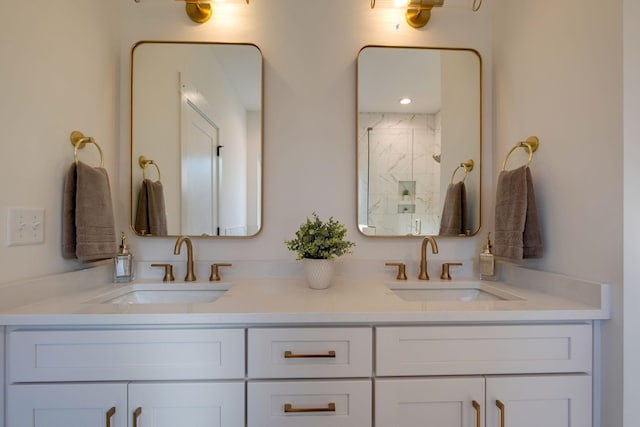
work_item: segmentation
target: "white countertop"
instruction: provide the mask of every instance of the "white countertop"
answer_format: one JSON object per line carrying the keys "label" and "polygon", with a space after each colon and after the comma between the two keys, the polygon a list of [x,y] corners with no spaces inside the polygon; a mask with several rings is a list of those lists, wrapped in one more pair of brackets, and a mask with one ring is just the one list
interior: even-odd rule
{"label": "white countertop", "polygon": [[[482,282],[482,286],[511,293],[520,299],[514,300],[482,301],[406,301],[391,290],[388,285],[410,286],[417,281],[400,282],[388,277],[337,277],[331,287],[325,290],[314,290],[307,287],[302,278],[279,277],[251,278],[232,277],[220,286],[231,284],[231,288],[217,300],[210,303],[128,304],[94,303],[104,294],[129,285],[108,283],[102,268],[58,275],[0,287],[0,325],[143,325],[147,324],[182,325],[214,324],[218,325],[341,324],[389,324],[576,321],[606,319],[610,317],[609,287],[569,277],[508,266],[504,270],[505,282]],[[146,279],[136,283],[162,283]],[[453,282],[441,281],[445,288]],[[440,279],[428,282],[434,286]]]}

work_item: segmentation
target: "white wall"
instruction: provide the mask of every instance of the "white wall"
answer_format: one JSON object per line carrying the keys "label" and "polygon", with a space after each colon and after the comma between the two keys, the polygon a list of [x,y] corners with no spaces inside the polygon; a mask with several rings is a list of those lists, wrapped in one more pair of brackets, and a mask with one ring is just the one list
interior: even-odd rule
{"label": "white wall", "polygon": [[537,0],[494,0],[494,163],[499,166],[507,151],[518,141],[532,134],[540,137],[540,145],[531,165],[546,251],[542,260],[525,263],[536,269],[557,272],[612,284],[614,291],[613,320],[604,322],[601,329],[602,373],[602,427],[622,426],[622,274],[623,248],[622,209],[623,205],[622,64],[622,0],[608,1],[605,8],[600,1],[564,0],[551,4]]}
{"label": "white wall", "polygon": [[[95,138],[104,152],[105,166],[111,176],[112,192],[118,187],[117,169],[119,144],[118,114],[120,100],[118,88],[119,74],[119,53],[115,39],[117,8],[102,0],[36,0],[14,2],[0,1],[0,82],[0,247],[1,282],[81,268],[79,263],[61,259],[61,234],[62,192],[64,176],[73,160],[73,148],[69,139],[71,131],[78,130]],[[45,209],[45,244],[32,246],[6,247],[6,220],[8,207],[40,207]],[[99,157],[94,146],[89,145],[78,153],[83,162],[98,165]]]}
{"label": "white wall", "polygon": [[[220,8],[210,22],[200,26],[187,19],[181,2],[119,0],[116,8],[112,2],[89,0],[83,2],[36,0],[0,5],[0,54],[6,59],[0,72],[4,83],[0,100],[0,128],[3,134],[1,178],[3,195],[0,205],[0,217],[5,223],[7,206],[43,206],[46,210],[46,244],[11,248],[4,246],[6,226],[0,227],[0,258],[2,282],[86,267],[78,262],[63,260],[60,254],[61,199],[64,175],[73,158],[68,134],[75,128],[95,137],[102,146],[111,180],[118,230],[129,228],[129,85],[130,49],[139,40],[186,40],[255,43],[263,52],[265,62],[263,231],[251,240],[199,240],[195,243],[196,259],[293,260],[294,256],[282,243],[312,211],[344,221],[358,245],[351,259],[387,259],[390,255],[415,265],[419,246],[417,239],[392,239],[374,240],[358,235],[356,223],[355,147],[356,143],[355,76],[357,53],[367,44],[464,47],[478,49],[485,61],[484,76],[491,76],[490,3],[474,14],[468,7],[446,7],[435,11],[428,27],[418,31],[407,26],[401,10],[370,9],[369,2],[334,0],[278,0],[233,6],[230,13]],[[144,239],[128,236],[135,255],[142,260],[172,259],[172,239]],[[439,256],[445,259],[471,259],[481,245],[474,239],[441,239]],[[490,119],[491,80],[485,77],[484,118]],[[96,162],[90,146],[80,156],[88,163]],[[486,127],[483,140],[491,141],[490,127]],[[491,170],[491,160],[485,158],[485,175]],[[27,26],[17,16],[31,16]],[[486,207],[482,215],[487,224],[489,215]],[[484,179],[483,185],[490,189],[490,179]]]}
{"label": "white wall", "polygon": [[637,24],[640,19],[640,3],[636,0],[623,0],[624,52],[624,205],[624,371],[624,427],[634,427],[638,425],[638,414],[637,403],[640,399],[640,341],[637,330],[640,326],[640,263],[640,223],[637,216],[640,211],[640,172],[636,160],[640,158],[640,104],[640,54],[638,47],[640,39],[640,28]]}
{"label": "white wall", "polygon": [[[200,240],[194,242],[196,258],[200,260],[294,260],[296,255],[286,250],[283,240],[291,238],[300,223],[315,210],[322,217],[332,216],[348,225],[350,238],[358,244],[350,259],[388,259],[390,255],[414,265],[418,257],[419,243],[417,239],[371,239],[358,235],[356,219],[356,58],[360,49],[368,44],[461,47],[477,48],[485,60],[485,76],[491,75],[490,3],[474,14],[469,7],[445,7],[434,11],[431,23],[422,30],[411,29],[404,21],[403,12],[398,10],[370,9],[369,1],[322,0],[273,0],[233,6],[234,14],[216,13],[208,24],[195,25],[183,14],[184,5],[177,2],[143,1],[120,0],[122,9],[121,75],[127,76],[129,48],[138,40],[191,40],[256,43],[264,55],[264,190],[263,229],[258,236],[249,240]],[[172,240],[132,238],[132,250],[143,260],[172,259]],[[481,244],[475,240],[440,239],[440,257],[467,259],[474,257]],[[121,139],[124,147],[128,144],[128,80],[123,77],[121,84]],[[484,81],[484,117],[490,120],[491,81],[488,77]],[[128,178],[123,167],[119,189],[122,194],[128,193]],[[491,141],[490,126],[486,126],[484,140]],[[124,149],[120,164],[127,165],[129,160]],[[484,170],[488,174],[492,167],[489,159]],[[228,17],[236,20],[232,25],[222,21]],[[122,215],[119,222],[123,223],[128,219]],[[483,185],[490,186],[489,180],[485,178]]]}

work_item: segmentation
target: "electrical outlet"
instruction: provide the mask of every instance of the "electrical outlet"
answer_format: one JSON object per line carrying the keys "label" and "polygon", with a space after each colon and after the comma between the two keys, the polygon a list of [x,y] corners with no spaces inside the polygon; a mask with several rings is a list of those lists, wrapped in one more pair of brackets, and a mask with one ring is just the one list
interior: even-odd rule
{"label": "electrical outlet", "polygon": [[39,244],[44,242],[44,208],[9,208],[7,219],[7,246]]}

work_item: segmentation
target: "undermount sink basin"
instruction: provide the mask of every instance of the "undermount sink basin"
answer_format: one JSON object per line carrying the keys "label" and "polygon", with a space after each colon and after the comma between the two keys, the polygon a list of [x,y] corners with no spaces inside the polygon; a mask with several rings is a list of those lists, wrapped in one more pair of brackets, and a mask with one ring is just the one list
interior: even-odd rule
{"label": "undermount sink basin", "polygon": [[494,301],[519,300],[522,298],[503,290],[478,282],[471,281],[457,282],[446,282],[421,283],[406,283],[396,282],[387,284],[388,288],[395,294],[402,299],[406,301]]}
{"label": "undermount sink basin", "polygon": [[163,283],[161,284],[135,284],[123,287],[105,294],[100,297],[90,301],[87,303],[100,304],[154,304],[199,303],[210,303],[216,300],[231,288],[231,284],[227,283],[213,284],[204,283],[188,284],[183,283],[177,284],[171,284]]}

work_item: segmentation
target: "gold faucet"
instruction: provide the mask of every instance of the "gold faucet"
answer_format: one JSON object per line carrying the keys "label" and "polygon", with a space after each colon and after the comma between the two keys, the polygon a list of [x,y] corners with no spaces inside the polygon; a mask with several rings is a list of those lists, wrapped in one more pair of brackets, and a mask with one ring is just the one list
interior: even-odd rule
{"label": "gold faucet", "polygon": [[430,280],[427,272],[427,243],[430,242],[433,255],[434,254],[438,254],[438,249],[437,242],[433,236],[428,236],[423,239],[421,247],[420,270],[418,278],[420,280]]}
{"label": "gold faucet", "polygon": [[185,236],[179,236],[176,242],[174,249],[174,254],[179,256],[180,252],[182,243],[185,242],[187,247],[187,271],[184,281],[189,282],[196,281],[196,277],[194,272],[193,249],[191,241],[189,237]]}

